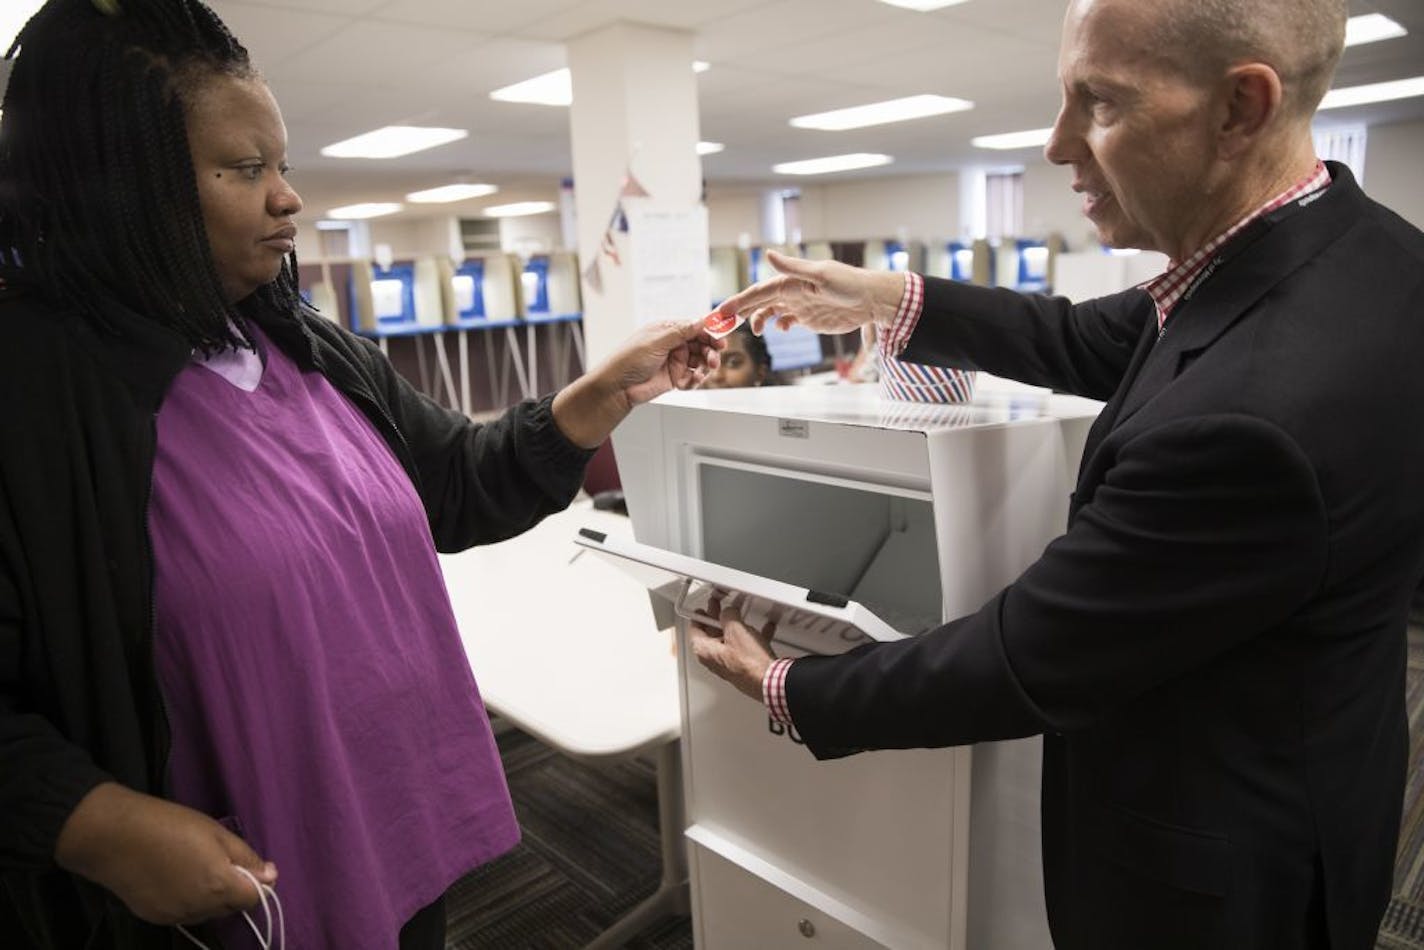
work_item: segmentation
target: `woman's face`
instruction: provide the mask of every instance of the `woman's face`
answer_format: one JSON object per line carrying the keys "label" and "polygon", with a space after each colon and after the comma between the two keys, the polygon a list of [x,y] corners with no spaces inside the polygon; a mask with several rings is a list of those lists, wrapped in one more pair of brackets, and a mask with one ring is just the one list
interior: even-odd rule
{"label": "woman's face", "polygon": [[228,301],[237,302],[278,277],[284,259],[295,247],[296,228],[291,218],[302,209],[301,199],[286,181],[286,131],[278,107],[266,85],[259,80],[216,77],[204,83],[188,97],[185,113],[191,154],[208,242],[220,282]]}
{"label": "woman's face", "polygon": [[759,386],[763,383],[767,374],[767,367],[756,363],[747,350],[745,341],[738,332],[726,337],[726,347],[721,353],[720,365],[717,371],[707,378],[702,387],[709,389],[736,388]]}

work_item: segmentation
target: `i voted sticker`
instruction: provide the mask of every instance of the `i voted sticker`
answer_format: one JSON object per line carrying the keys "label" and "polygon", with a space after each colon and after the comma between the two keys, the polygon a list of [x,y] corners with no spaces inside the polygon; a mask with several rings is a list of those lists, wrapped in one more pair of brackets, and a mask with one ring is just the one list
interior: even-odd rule
{"label": "i voted sticker", "polygon": [[714,311],[704,318],[704,327],[714,339],[719,339],[728,335],[744,322],[743,318],[737,315],[724,314],[719,311]]}

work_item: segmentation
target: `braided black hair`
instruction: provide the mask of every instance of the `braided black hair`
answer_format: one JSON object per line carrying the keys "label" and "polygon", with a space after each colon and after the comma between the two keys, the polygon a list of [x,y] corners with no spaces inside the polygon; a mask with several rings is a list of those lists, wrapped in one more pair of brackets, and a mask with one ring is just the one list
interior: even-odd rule
{"label": "braided black hair", "polygon": [[295,255],[288,255],[277,278],[239,305],[226,301],[208,244],[189,147],[183,103],[214,77],[259,78],[246,51],[213,11],[197,0],[49,0],[23,27],[5,57],[13,61],[0,119],[0,252],[14,256],[26,276],[112,331],[106,315],[119,306],[165,325],[203,354],[249,344],[242,315],[253,306],[293,313],[299,306]]}
{"label": "braided black hair", "polygon": [[744,323],[738,326],[734,332],[742,339],[746,351],[754,366],[764,367],[770,372],[771,366],[771,357],[764,337],[753,333],[749,324]]}

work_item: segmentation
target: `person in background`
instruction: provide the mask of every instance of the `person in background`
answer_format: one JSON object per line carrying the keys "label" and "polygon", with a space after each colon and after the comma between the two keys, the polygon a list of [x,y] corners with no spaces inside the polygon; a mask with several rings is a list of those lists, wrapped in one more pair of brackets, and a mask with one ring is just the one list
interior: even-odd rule
{"label": "person in background", "polygon": [[[721,634],[693,629],[697,658],[794,727],[818,758],[874,749],[946,746],[1043,734],[1042,841],[1048,920],[1057,950],[1152,948],[1371,948],[1389,900],[1409,745],[1405,708],[1406,612],[1424,566],[1424,234],[1364,195],[1346,167],[1316,159],[1310,122],[1343,50],[1346,0],[1070,0],[1059,59],[1063,102],[1045,155],[1073,171],[1073,186],[1104,244],[1166,252],[1170,270],[1144,286],[1083,303],[772,255],[780,275],[727,299],[722,311],[837,333],[874,321],[885,349],[910,361],[984,371],[1107,401],[1086,442],[1066,533],[981,610],[917,638],[860,647],[843,656],[775,659],[766,636],[729,616]],[[778,789],[748,787],[749,807]]]}
{"label": "person in background", "polygon": [[760,335],[753,333],[749,325],[743,324],[725,337],[726,347],[720,354],[720,364],[717,370],[709,375],[701,386],[707,389],[759,387],[775,382],[771,370],[771,360],[765,340]]}
{"label": "person in background", "polygon": [[311,950],[443,948],[443,891],[465,871],[512,848],[519,835],[487,717],[466,660],[435,553],[516,536],[572,499],[591,451],[634,406],[672,388],[691,388],[717,367],[717,345],[696,323],[648,325],[601,365],[554,395],[518,404],[487,426],[436,406],[405,383],[375,347],[308,309],[298,296],[294,242],[301,199],[287,180],[286,134],[276,102],[236,37],[198,0],[49,0],[18,34],[0,125],[0,403],[0,770],[0,947],[13,948],[253,947],[234,912],[258,904],[258,884],[277,887],[290,946]]}

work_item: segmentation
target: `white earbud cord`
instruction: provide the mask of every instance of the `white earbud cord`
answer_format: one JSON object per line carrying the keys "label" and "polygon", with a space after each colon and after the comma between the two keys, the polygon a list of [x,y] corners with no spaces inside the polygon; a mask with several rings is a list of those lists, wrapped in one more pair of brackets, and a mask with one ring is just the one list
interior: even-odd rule
{"label": "white earbud cord", "polygon": [[[284,917],[280,901],[273,887],[262,884],[249,870],[233,864],[233,869],[245,876],[256,888],[265,918],[266,936],[260,930],[251,916],[246,912],[242,913],[243,918],[256,937],[263,950],[286,950]],[[176,925],[176,929],[192,943],[203,950],[211,950],[208,946],[198,939],[182,925]],[[273,906],[276,911],[277,933],[279,939],[278,943],[273,943]],[[272,903],[269,907],[269,897]]]}

